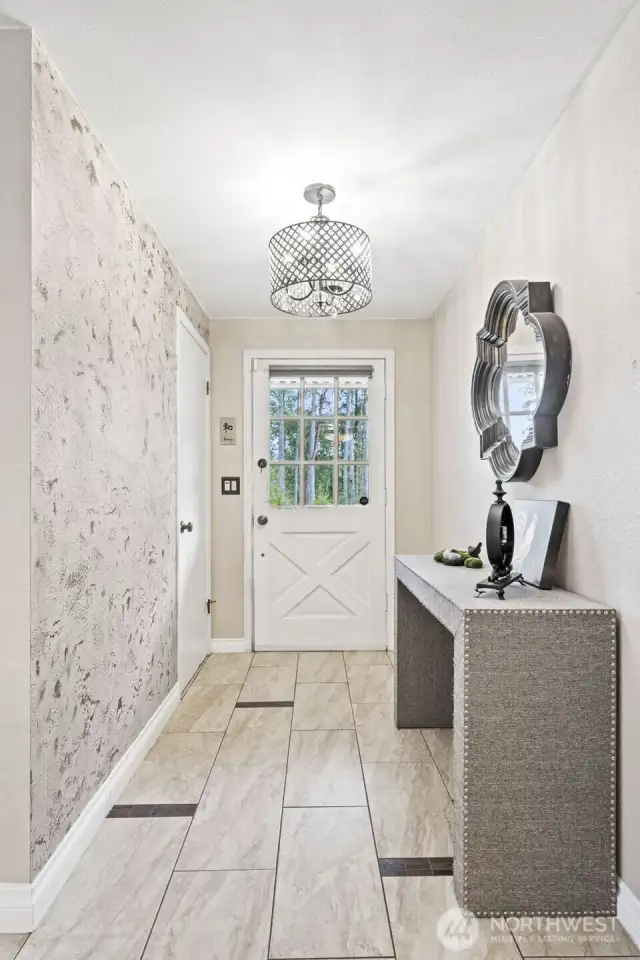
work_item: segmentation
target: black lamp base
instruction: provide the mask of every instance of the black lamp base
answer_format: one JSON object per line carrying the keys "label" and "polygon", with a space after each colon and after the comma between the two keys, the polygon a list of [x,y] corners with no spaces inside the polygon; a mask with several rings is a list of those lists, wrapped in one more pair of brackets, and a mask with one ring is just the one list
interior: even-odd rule
{"label": "black lamp base", "polygon": [[512,584],[517,583],[524,585],[528,585],[521,574],[510,574],[510,575],[499,577],[494,580],[488,578],[476,584],[476,597],[480,596],[482,592],[488,590],[496,592],[499,599],[504,600],[505,589]]}

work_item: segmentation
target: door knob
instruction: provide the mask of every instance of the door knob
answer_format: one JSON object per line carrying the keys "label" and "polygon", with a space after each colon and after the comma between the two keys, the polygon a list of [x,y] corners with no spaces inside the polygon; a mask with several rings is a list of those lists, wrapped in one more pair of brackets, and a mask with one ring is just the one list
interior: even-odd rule
{"label": "door knob", "polygon": [[193,528],[193,523],[191,522],[186,523],[182,521],[181,520],[180,527],[180,533],[188,532],[192,532]]}
{"label": "door knob", "polygon": [[260,515],[257,519],[258,524],[262,526],[266,525],[268,522],[268,517],[264,515]]}

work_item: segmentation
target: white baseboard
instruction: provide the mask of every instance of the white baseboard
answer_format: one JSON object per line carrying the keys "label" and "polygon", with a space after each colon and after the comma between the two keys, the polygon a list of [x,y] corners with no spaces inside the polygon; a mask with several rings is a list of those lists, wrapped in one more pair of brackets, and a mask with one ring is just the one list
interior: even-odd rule
{"label": "white baseboard", "polygon": [[618,884],[618,907],[617,912],[618,918],[636,945],[640,948],[640,900],[620,878]]}
{"label": "white baseboard", "polygon": [[251,652],[251,642],[244,638],[228,639],[212,638],[212,653],[230,653]]}
{"label": "white baseboard", "polygon": [[133,774],[152,746],[180,701],[178,685],[176,684],[91,799],[62,841],[40,872],[31,883],[5,884],[0,883],[0,933],[27,933],[35,929],[53,903],[61,889],[96,834],[104,819],[127,785]]}

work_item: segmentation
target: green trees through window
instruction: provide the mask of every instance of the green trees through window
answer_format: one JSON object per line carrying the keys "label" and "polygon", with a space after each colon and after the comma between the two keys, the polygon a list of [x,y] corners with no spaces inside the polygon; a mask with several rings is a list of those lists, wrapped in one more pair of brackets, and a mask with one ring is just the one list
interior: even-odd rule
{"label": "green trees through window", "polygon": [[369,462],[368,378],[312,377],[290,378],[272,377],[270,393],[270,501],[272,506],[300,506],[353,505],[369,492]]}

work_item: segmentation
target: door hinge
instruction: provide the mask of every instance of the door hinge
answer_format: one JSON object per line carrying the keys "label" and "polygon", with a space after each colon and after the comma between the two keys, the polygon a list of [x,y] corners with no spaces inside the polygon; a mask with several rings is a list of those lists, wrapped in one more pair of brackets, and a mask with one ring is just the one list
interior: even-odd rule
{"label": "door hinge", "polygon": [[211,612],[212,605],[215,601],[211,599],[207,599],[206,604],[206,611],[209,616]]}
{"label": "door hinge", "polygon": [[211,381],[207,380],[205,386],[205,393],[208,397],[210,394],[210,382]]}
{"label": "door hinge", "polygon": [[385,593],[385,612],[388,612],[388,594]]}

